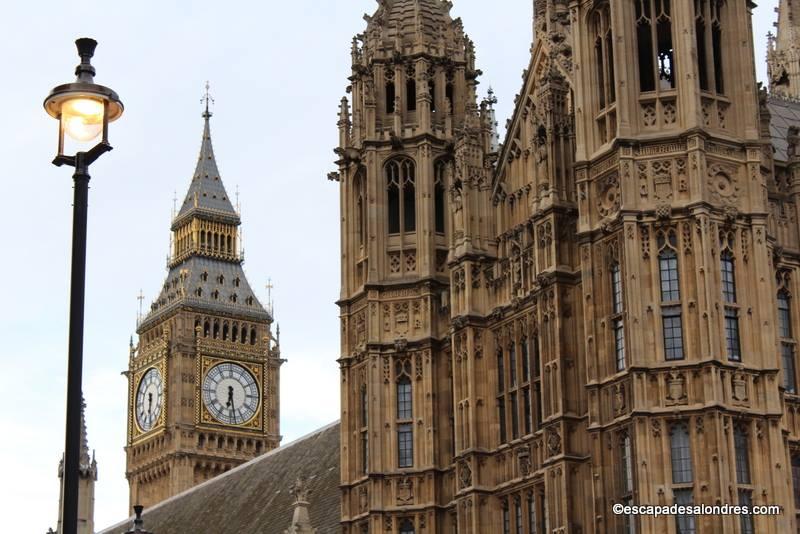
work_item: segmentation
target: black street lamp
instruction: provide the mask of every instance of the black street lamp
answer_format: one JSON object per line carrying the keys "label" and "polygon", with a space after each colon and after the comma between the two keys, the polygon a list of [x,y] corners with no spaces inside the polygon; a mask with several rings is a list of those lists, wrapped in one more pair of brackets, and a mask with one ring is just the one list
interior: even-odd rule
{"label": "black street lamp", "polygon": [[[61,521],[63,534],[77,534],[81,428],[82,374],[86,249],[89,165],[112,148],[108,141],[108,124],[121,116],[124,108],[117,94],[109,88],[94,83],[95,68],[90,64],[97,42],[88,38],[80,38],[76,43],[81,62],[76,68],[77,81],[55,87],[44,101],[46,113],[59,120],[58,154],[52,163],[58,166],[67,165],[74,167],[74,192],[68,362],[67,391],[66,436],[63,478],[63,505]],[[73,147],[77,150],[72,156],[68,153]]]}

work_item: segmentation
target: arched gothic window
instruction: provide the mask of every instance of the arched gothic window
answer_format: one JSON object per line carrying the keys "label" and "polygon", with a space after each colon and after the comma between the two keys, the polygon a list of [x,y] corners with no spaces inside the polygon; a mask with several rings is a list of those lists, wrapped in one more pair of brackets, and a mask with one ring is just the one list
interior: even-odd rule
{"label": "arched gothic window", "polygon": [[359,246],[363,246],[365,243],[367,229],[366,228],[366,205],[365,196],[366,198],[365,183],[363,173],[359,172],[356,176],[354,183],[354,187],[356,211],[356,219],[355,223]]}
{"label": "arched gothic window", "polygon": [[416,209],[415,202],[415,171],[414,162],[408,158],[397,158],[388,162],[386,166],[388,213],[388,230],[390,234],[400,233],[401,229],[405,232],[415,232]]}
{"label": "arched gothic window", "polygon": [[605,3],[595,10],[593,18],[595,41],[594,40],[596,78],[600,110],[614,103],[616,98],[615,89],[614,58],[610,8],[609,3]]}
{"label": "arched gothic window", "polygon": [[725,0],[695,0],[694,5],[699,84],[702,90],[723,94],[725,90],[723,74],[722,39],[722,15],[725,5]]}
{"label": "arched gothic window", "polygon": [[675,66],[671,24],[672,20],[671,0],[633,0],[635,4],[635,10],[637,29],[637,41],[640,89],[643,92],[675,88]]}

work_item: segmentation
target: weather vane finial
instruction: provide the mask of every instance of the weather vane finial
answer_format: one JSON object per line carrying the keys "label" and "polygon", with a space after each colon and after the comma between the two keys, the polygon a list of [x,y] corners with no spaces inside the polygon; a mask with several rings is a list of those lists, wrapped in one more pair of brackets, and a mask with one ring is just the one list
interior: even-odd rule
{"label": "weather vane finial", "polygon": [[214,98],[210,94],[209,90],[210,88],[210,83],[206,80],[205,89],[205,94],[201,99],[201,103],[205,104],[205,110],[203,116],[205,118],[209,118],[212,114],[210,111],[210,104],[214,104],[215,102]]}

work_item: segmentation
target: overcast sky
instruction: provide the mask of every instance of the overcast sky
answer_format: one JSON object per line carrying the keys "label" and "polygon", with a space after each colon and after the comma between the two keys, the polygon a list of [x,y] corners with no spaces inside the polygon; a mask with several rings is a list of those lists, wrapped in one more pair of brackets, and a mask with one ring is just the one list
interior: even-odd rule
{"label": "overcast sky", "polygon": [[[4,462],[0,495],[4,532],[40,534],[56,525],[58,493],[57,467],[63,448],[72,183],[69,169],[50,166],[56,145],[56,123],[42,110],[42,101],[52,86],[71,80],[77,59],[73,39],[87,35],[100,41],[94,61],[98,82],[116,89],[125,103],[125,115],[110,128],[114,150],[93,165],[90,196],[84,380],[90,446],[96,450],[99,467],[95,513],[97,529],[121,520],[127,514],[128,488],[125,478],[126,380],[119,373],[127,368],[129,336],[134,332],[140,288],[145,293],[145,310],[164,281],[174,191],[181,201],[195,166],[202,130],[200,99],[206,79],[216,100],[211,133],[222,178],[232,198],[239,186],[248,279],[265,301],[267,279],[271,276],[285,364],[281,376],[281,429],[286,443],[338,418],[338,292],[339,288],[338,187],[325,179],[333,167],[338,101],[344,94],[349,71],[351,37],[364,29],[363,13],[375,11],[375,0],[305,0],[253,2],[167,1],[108,2],[78,1],[9,2],[0,21],[0,47],[3,51],[3,126],[0,130],[3,207],[0,216],[4,233],[0,271],[4,305],[0,310],[0,373],[2,394],[0,456]],[[491,84],[499,99],[497,118],[503,127],[530,56],[531,0],[456,0],[453,15],[460,16],[476,45],[479,68],[483,69],[481,96]],[[756,54],[760,80],[765,78],[764,34],[770,29],[777,0],[767,0],[755,11]]]}

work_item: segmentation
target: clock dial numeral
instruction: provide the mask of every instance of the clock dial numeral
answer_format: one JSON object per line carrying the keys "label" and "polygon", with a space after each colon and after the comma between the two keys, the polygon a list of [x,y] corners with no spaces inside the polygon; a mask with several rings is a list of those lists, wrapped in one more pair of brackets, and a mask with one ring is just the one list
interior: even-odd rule
{"label": "clock dial numeral", "polygon": [[221,423],[237,425],[246,423],[255,416],[260,402],[259,390],[253,375],[243,366],[233,363],[222,363],[215,366],[208,371],[202,385],[202,395],[205,406],[214,418]]}
{"label": "clock dial numeral", "polygon": [[135,406],[137,423],[140,429],[144,432],[151,430],[157,422],[160,416],[163,403],[163,383],[160,371],[154,367],[145,372],[140,381],[137,389]]}

